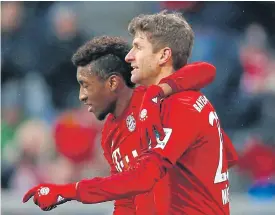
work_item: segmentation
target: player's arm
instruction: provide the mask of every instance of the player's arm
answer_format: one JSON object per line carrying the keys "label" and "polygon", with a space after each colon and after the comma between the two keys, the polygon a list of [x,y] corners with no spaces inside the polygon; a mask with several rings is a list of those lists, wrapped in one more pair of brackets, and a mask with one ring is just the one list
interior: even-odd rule
{"label": "player's arm", "polygon": [[224,148],[225,150],[228,163],[228,168],[230,168],[234,166],[238,161],[238,155],[236,150],[232,142],[229,137],[223,129],[222,128],[223,140]]}
{"label": "player's arm", "polygon": [[[185,99],[177,101],[183,105],[173,104],[175,108],[171,111],[166,111],[168,115],[166,124],[164,122],[165,127],[171,128],[164,139],[156,148],[152,149],[147,152],[140,155],[134,165],[127,171],[112,175],[108,177],[83,180],[75,184],[59,185],[45,184],[47,185],[40,185],[30,190],[24,197],[23,202],[25,202],[34,195],[41,186],[46,186],[51,190],[51,194],[45,200],[39,197],[40,202],[45,209],[47,206],[56,205],[56,200],[58,195],[64,198],[76,200],[85,204],[90,204],[103,202],[126,198],[150,191],[154,187],[155,183],[165,175],[168,168],[172,168],[178,158],[183,155],[185,151],[196,139],[198,132],[198,120],[195,116],[194,111],[190,109],[189,105],[185,105],[189,102]],[[184,128],[178,125],[183,125],[188,124]],[[189,123],[182,123],[183,120]]]}
{"label": "player's arm", "polygon": [[197,62],[189,64],[188,64],[178,70],[171,75],[162,79],[159,84],[159,85],[162,89],[164,94],[163,96],[165,97],[178,92],[188,90],[199,90],[205,87],[214,81],[216,74],[216,69],[213,65],[206,62]]}

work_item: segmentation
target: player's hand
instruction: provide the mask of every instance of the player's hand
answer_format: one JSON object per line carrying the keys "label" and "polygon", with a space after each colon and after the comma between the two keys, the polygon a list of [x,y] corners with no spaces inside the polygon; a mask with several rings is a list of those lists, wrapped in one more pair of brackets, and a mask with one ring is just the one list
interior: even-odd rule
{"label": "player's hand", "polygon": [[154,132],[158,132],[159,138],[161,141],[165,136],[165,134],[162,125],[160,115],[160,108],[161,100],[164,96],[164,92],[163,92],[162,88],[156,85],[151,85],[153,86],[148,87],[143,99],[139,114],[139,124],[141,139],[142,143],[149,143],[149,141],[155,142],[156,140],[156,133]]}
{"label": "player's hand", "polygon": [[33,198],[33,202],[40,207],[42,211],[47,211],[51,210],[55,208],[59,205],[71,200],[75,199],[76,193],[76,184],[59,185],[51,184],[41,184],[31,189],[24,195],[23,199],[23,203],[26,203],[32,196]]}

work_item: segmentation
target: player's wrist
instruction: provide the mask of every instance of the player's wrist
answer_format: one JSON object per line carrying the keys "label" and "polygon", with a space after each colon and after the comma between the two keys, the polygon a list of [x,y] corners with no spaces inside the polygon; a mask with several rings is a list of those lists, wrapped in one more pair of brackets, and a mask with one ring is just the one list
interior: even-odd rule
{"label": "player's wrist", "polygon": [[63,193],[62,197],[68,199],[77,200],[77,188],[78,182],[76,183],[72,183],[64,185],[62,185],[62,195]]}
{"label": "player's wrist", "polygon": [[162,88],[163,94],[162,93],[160,97],[163,98],[164,98],[172,94],[172,88],[166,83],[161,83],[157,85]]}

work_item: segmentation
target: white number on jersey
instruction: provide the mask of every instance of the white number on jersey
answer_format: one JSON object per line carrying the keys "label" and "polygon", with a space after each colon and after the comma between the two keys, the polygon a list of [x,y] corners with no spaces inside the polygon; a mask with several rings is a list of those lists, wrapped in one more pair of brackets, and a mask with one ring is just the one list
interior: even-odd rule
{"label": "white number on jersey", "polygon": [[214,121],[216,121],[217,126],[218,130],[220,143],[219,152],[219,160],[214,181],[214,183],[220,183],[226,181],[228,178],[228,171],[223,173],[222,173],[223,155],[223,139],[221,130],[218,116],[217,116],[216,112],[211,111],[209,114],[209,122],[211,126],[214,126]]}

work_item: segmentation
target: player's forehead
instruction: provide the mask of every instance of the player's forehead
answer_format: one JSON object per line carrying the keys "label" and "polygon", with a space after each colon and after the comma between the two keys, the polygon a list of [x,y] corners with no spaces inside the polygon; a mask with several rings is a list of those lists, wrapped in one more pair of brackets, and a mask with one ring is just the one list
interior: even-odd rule
{"label": "player's forehead", "polygon": [[148,36],[145,32],[139,31],[134,35],[133,41],[133,45],[138,45],[136,44],[141,45],[145,45],[149,43],[148,38]]}
{"label": "player's forehead", "polygon": [[77,79],[80,79],[84,77],[87,72],[86,70],[87,70],[85,67],[79,66],[77,68]]}
{"label": "player's forehead", "polygon": [[77,80],[80,81],[89,82],[92,78],[93,80],[93,76],[94,76],[91,71],[90,71],[88,66],[83,66],[85,67],[79,66],[77,69]]}

